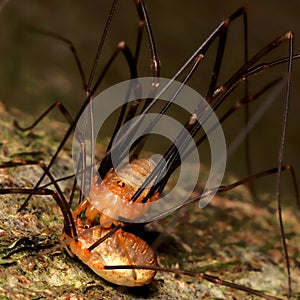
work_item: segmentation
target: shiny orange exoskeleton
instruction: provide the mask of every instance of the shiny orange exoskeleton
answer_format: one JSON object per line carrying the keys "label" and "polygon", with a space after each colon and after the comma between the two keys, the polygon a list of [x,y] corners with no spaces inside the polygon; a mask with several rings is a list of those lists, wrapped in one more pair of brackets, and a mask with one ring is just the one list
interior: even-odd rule
{"label": "shiny orange exoskeleton", "polygon": [[[120,198],[129,202],[139,187],[140,178],[143,176],[148,176],[152,171],[155,165],[152,160],[144,159],[136,159],[130,165],[131,169],[127,166],[123,167],[118,174],[112,168],[100,184],[97,183],[97,177],[94,178],[91,190],[90,196],[85,198],[72,213],[75,223],[78,237],[71,237],[64,233],[61,240],[68,246],[69,250],[93,270],[97,274],[103,278],[115,284],[127,286],[140,286],[150,283],[154,277],[156,272],[152,270],[139,269],[137,270],[106,270],[102,267],[106,265],[130,265],[157,267],[157,263],[155,255],[150,246],[144,241],[138,237],[125,231],[120,228],[110,236],[105,239],[101,243],[91,250],[89,248],[108,234],[116,226],[120,224],[120,221],[114,220],[103,213],[96,208],[99,201],[103,200],[108,202],[115,198]],[[138,198],[138,202],[142,200],[148,191],[146,189],[142,195]],[[148,200],[153,201],[158,199],[160,195],[156,194]],[[107,208],[113,209],[113,205]],[[132,213],[128,210],[129,215]]]}
{"label": "shiny orange exoskeleton", "polygon": [[[43,168],[44,173],[32,189],[0,189],[0,193],[30,194],[20,210],[25,208],[31,195],[52,195],[64,214],[65,227],[61,240],[68,250],[100,276],[116,284],[128,286],[140,286],[151,282],[155,275],[155,271],[161,271],[191,276],[235,289],[241,290],[268,299],[277,299],[277,298],[238,284],[231,283],[209,274],[159,267],[153,251],[147,243],[135,235],[123,230],[123,223],[117,219],[120,211],[129,221],[144,214],[151,202],[157,201],[160,196],[157,191],[147,200],[149,190],[145,189],[134,202],[142,204],[139,209],[132,210],[132,198],[138,190],[141,191],[142,178],[151,174],[153,169],[152,160],[140,158],[131,162],[130,166],[125,166],[117,172],[108,164],[103,171],[104,176],[101,183],[97,176],[92,179],[90,192],[72,213],[65,197],[51,173],[53,165],[71,133],[75,128],[75,124],[84,108],[94,97],[97,89],[118,53],[123,53],[130,69],[130,78],[138,78],[137,64],[144,28],[146,29],[151,55],[151,68],[153,79],[151,92],[145,102],[146,106],[150,104],[148,100],[155,96],[159,86],[160,64],[144,0],[136,0],[136,6],[139,19],[139,28],[136,46],[136,53],[130,51],[129,47],[123,42],[119,43],[117,51],[113,53],[108,63],[104,66],[99,79],[95,78],[95,71],[103,51],[103,47],[118,0],[114,0],[103,33],[89,80],[86,82],[75,48],[71,42],[58,34],[42,30],[40,32],[64,42],[71,48],[81,75],[86,99],[74,120],[60,102],[53,104],[32,126],[23,129],[15,122],[16,127],[24,131],[32,129],[53,107],[58,107],[70,124],[68,131],[47,166],[42,163],[37,163]],[[229,24],[242,16],[246,24],[246,8],[241,8],[224,20],[215,30],[195,51],[185,62],[178,72],[173,76],[172,80],[182,76],[182,84],[188,83],[195,71],[206,56],[209,48],[215,41],[219,41],[216,59],[206,95],[206,100],[215,111],[222,104],[241,82],[246,81],[248,77],[254,76],[267,69],[282,63],[289,62],[288,72],[289,76],[286,101],[288,105],[292,60],[298,58],[292,54],[293,33],[289,31],[279,37],[264,47],[251,58],[246,57],[243,65],[232,73],[225,81],[219,80],[220,72]],[[248,183],[257,178],[274,173],[278,174],[278,189],[280,185],[280,176],[285,167],[282,163],[283,147],[278,162],[278,168],[262,172],[231,185],[218,187],[218,192],[224,192],[243,183]],[[266,64],[258,64],[266,55],[285,42],[289,42],[289,57],[280,59]],[[223,116],[222,122],[243,104],[248,104],[257,98],[265,91],[272,87],[276,87],[279,82],[275,81],[253,96],[245,92],[245,97]],[[138,111],[137,106],[144,101],[137,101],[131,104],[124,111],[116,130],[128,120],[146,110],[140,106]],[[176,151],[165,151],[168,160],[170,175],[181,163],[180,159],[176,158]],[[184,126],[193,137],[201,130],[194,118],[191,117]],[[52,191],[42,185],[43,179],[48,176],[51,185],[55,187]],[[281,224],[283,242],[287,260],[287,269],[289,270],[288,256],[283,228]],[[206,135],[198,137],[196,143],[199,147],[205,139]],[[16,163],[12,162],[9,167],[30,164],[22,161]],[[284,146],[285,130],[282,130],[282,138],[281,145]],[[139,84],[133,87],[135,93],[139,94]],[[132,143],[142,149],[144,144]],[[132,155],[139,158],[140,150]],[[156,191],[165,189],[163,184]],[[111,148],[107,147],[106,154],[110,152]],[[188,202],[199,200],[195,197]],[[166,110],[162,109],[160,113],[164,114]],[[80,146],[85,146],[80,139]],[[180,145],[184,145],[184,138]],[[83,163],[82,170],[86,169]],[[172,97],[177,95],[177,90]],[[280,204],[280,196],[277,203]],[[291,292],[291,282],[289,288]]]}

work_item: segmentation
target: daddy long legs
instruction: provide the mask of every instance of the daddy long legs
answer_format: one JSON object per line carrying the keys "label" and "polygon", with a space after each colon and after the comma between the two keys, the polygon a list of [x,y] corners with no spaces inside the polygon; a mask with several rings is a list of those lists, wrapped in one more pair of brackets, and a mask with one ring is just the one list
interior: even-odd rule
{"label": "daddy long legs", "polygon": [[[244,68],[243,72],[246,72],[246,73],[249,72],[251,66],[250,65],[246,67],[245,65]],[[236,77],[234,80],[236,80],[234,82],[236,82],[238,80],[238,77]],[[271,51],[271,48],[268,50],[267,52],[269,52],[269,50]],[[213,86],[215,88],[214,84],[210,85]],[[240,74],[240,76],[243,75],[243,73]],[[17,162],[14,163],[18,164]],[[285,36],[288,37],[288,35]],[[234,19],[235,17],[232,18]],[[279,41],[279,40],[276,40]],[[209,92],[208,92],[209,95]],[[198,53],[198,54],[200,54]],[[252,70],[254,70],[252,69]],[[246,71],[248,71],[246,72]],[[233,15],[234,16],[234,15]],[[287,39],[288,40],[288,39]],[[281,42],[280,42],[281,43]],[[153,49],[152,49],[153,50]],[[256,62],[256,61],[255,61]],[[158,71],[157,71],[158,72]],[[258,71],[257,71],[258,72]],[[156,74],[157,75],[157,74]]]}

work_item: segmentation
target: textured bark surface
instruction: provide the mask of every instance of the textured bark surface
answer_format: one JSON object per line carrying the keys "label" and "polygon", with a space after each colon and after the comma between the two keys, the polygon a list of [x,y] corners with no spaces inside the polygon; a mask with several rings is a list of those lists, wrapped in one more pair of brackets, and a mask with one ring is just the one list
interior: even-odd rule
{"label": "textured bark surface", "polygon": [[[22,213],[16,212],[25,197],[20,195],[1,195],[0,228],[0,299],[197,299],[256,299],[257,297],[241,292],[188,277],[165,273],[158,273],[154,282],[146,287],[136,288],[129,288],[112,285],[98,277],[79,261],[68,256],[58,241],[63,227],[63,219],[59,209],[54,201],[47,197],[35,197]],[[282,253],[277,221],[275,196],[271,195],[260,195],[262,200],[260,204],[254,203],[246,187],[241,187],[231,192],[214,198],[210,205],[201,211],[196,204],[165,219],[147,226],[146,232],[142,233],[144,239],[155,244],[160,265],[189,270],[196,270],[218,276],[223,279],[254,288],[282,298],[286,298],[287,288],[287,280]],[[29,132],[21,133],[13,127],[13,120],[18,119],[25,125],[34,119],[12,110],[8,111],[4,106],[0,105],[0,162],[9,161],[18,156],[49,161],[67,125],[52,121],[43,121],[40,126]],[[294,299],[300,296],[300,226],[299,213],[287,207],[284,211],[284,219],[291,260],[293,280]],[[42,173],[37,166],[0,169],[0,188],[9,187],[30,188]],[[72,172],[70,146],[61,153],[53,172],[58,177]],[[227,177],[228,182],[236,179]]]}

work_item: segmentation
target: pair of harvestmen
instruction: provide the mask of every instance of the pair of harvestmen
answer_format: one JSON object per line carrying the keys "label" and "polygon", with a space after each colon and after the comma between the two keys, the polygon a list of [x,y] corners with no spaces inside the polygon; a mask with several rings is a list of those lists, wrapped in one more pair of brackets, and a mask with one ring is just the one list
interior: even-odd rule
{"label": "pair of harvestmen", "polygon": [[[242,105],[246,106],[282,81],[282,77],[273,81],[256,94],[248,97],[248,86],[247,81],[250,76],[255,76],[268,69],[284,63],[288,63],[288,75],[282,134],[279,150],[278,167],[256,174],[227,186],[216,187],[218,193],[224,192],[234,188],[239,185],[249,183],[256,179],[270,174],[277,173],[277,190],[276,194],[281,235],[288,276],[289,298],[292,294],[290,268],[281,210],[281,181],[282,171],[290,170],[297,190],[294,172],[290,165],[283,165],[283,158],[290,93],[290,85],[293,60],[299,58],[299,55],[293,55],[293,32],[288,32],[279,37],[259,51],[256,55],[249,59],[247,51],[247,13],[242,7],[222,22],[193,54],[174,76],[171,80],[175,80],[181,75],[185,74],[182,84],[188,83],[212,44],[218,39],[217,53],[209,86],[206,96],[206,100],[215,111],[243,80],[245,84],[245,97],[239,101],[220,118],[221,124]],[[79,118],[86,107],[92,101],[96,91],[119,52],[123,54],[129,66],[131,78],[138,78],[137,67],[143,33],[146,30],[152,61],[151,68],[154,81],[160,76],[160,65],[146,8],[143,0],[136,0],[137,11],[140,21],[138,29],[136,46],[134,55],[124,42],[120,44],[105,66],[99,78],[95,81],[95,75],[118,0],[114,0],[97,50],[96,57],[88,81],[86,81],[82,67],[76,51],[72,43],[65,38],[48,31],[40,30],[41,33],[60,40],[69,46],[75,58],[86,93],[86,100],[74,120],[61,103],[56,102],[40,117],[31,126],[24,128],[15,122],[17,129],[25,131],[34,128],[54,107],[58,107],[70,125],[55,153],[47,166],[40,162],[22,159],[17,161],[10,161],[1,165],[1,168],[24,166],[31,164],[39,166],[45,171],[33,189],[20,189],[6,188],[0,190],[0,194],[25,194],[29,195],[18,211],[24,210],[32,195],[51,195],[60,207],[64,217],[64,234],[76,244],[84,234],[78,235],[78,218],[80,221],[80,214],[75,216],[70,209],[70,205],[66,200],[57,182],[67,178],[55,179],[50,171],[51,168],[74,129]],[[232,75],[224,84],[217,86],[218,78],[220,71],[225,48],[228,28],[231,22],[243,16],[244,24],[245,62],[243,66]],[[134,272],[143,269],[176,273],[191,276],[209,281],[213,283],[223,285],[268,299],[279,299],[253,289],[229,282],[207,274],[190,271],[147,265],[123,265],[113,266],[104,265],[103,270],[119,270],[126,269],[134,270],[132,274],[136,276]],[[174,145],[164,154],[164,158],[167,163],[167,170],[163,173],[156,167],[142,186],[138,188],[130,200],[136,201],[144,191],[148,183],[155,178],[159,178],[147,193],[142,202],[145,202],[156,193],[161,193],[164,189],[169,178],[180,163],[180,159]],[[153,82],[153,88],[148,97],[141,108],[142,101],[134,103],[128,107],[126,102],[121,110],[120,116],[113,134],[111,141],[124,123],[137,114],[139,107],[141,111],[140,116],[145,115],[157,100],[156,94],[159,82]],[[262,64],[255,64],[262,58],[285,42],[289,43],[289,53],[288,57]],[[112,150],[111,142],[107,148],[105,156],[101,160],[98,172],[103,179],[113,166],[110,155]],[[126,227],[126,223],[118,223],[115,227],[111,227],[108,233],[87,248],[91,252],[95,249],[109,237]],[[149,222],[157,220],[183,207],[200,199],[206,195],[201,195],[190,199],[171,210],[152,218]],[[192,116],[184,126],[193,138],[200,131],[201,127],[199,123],[193,121]],[[147,137],[135,142],[131,150],[131,159],[138,157]],[[124,146],[130,142],[132,136],[130,131],[117,145],[119,153],[124,154]],[[197,147],[207,138],[205,133],[196,140]],[[178,137],[185,147],[186,136],[179,134]],[[171,104],[169,102],[159,113],[164,114]],[[45,177],[50,178],[50,183],[46,185],[41,185]],[[49,189],[50,184],[54,186],[55,190]],[[195,108],[195,114],[202,114]],[[86,168],[83,166],[79,172],[83,172]],[[111,281],[118,284],[117,279]],[[189,149],[185,151],[188,156]],[[87,207],[83,207],[81,213]]]}

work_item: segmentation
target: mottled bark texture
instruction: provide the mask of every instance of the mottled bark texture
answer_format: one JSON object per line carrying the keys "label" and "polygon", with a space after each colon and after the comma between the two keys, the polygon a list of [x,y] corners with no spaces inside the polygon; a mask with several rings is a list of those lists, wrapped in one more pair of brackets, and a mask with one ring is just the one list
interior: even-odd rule
{"label": "mottled bark texture", "polygon": [[[256,297],[226,287],[218,286],[193,278],[164,273],[157,274],[155,281],[148,286],[139,288],[129,288],[112,285],[98,277],[79,261],[68,256],[58,241],[63,227],[63,220],[59,209],[54,201],[48,197],[35,197],[24,211],[16,213],[25,196],[17,195],[1,195],[0,226],[0,299],[7,299],[230,299],[256,299]],[[284,298],[287,292],[287,282],[277,220],[275,196],[266,194],[260,195],[261,201],[254,203],[247,188],[241,187],[233,191],[216,197],[209,206],[201,210],[195,204],[157,223],[148,225],[142,235],[148,241],[156,241],[159,265],[204,272]],[[19,112],[0,105],[0,162],[12,160],[16,155],[38,160],[42,158],[47,162],[53,153],[67,125],[51,120],[44,121],[31,132],[21,133],[13,127],[13,120],[17,119],[24,124],[28,124],[34,119]],[[284,219],[291,262],[293,281],[294,298],[300,297],[299,269],[300,255],[300,238],[299,213],[291,208],[284,208]],[[0,169],[0,188],[7,187],[30,188],[36,182],[41,173],[38,167],[29,166],[7,169]],[[72,172],[70,146],[62,152],[53,171],[57,177]],[[228,182],[236,179],[227,178]],[[176,221],[172,220],[175,215]]]}

